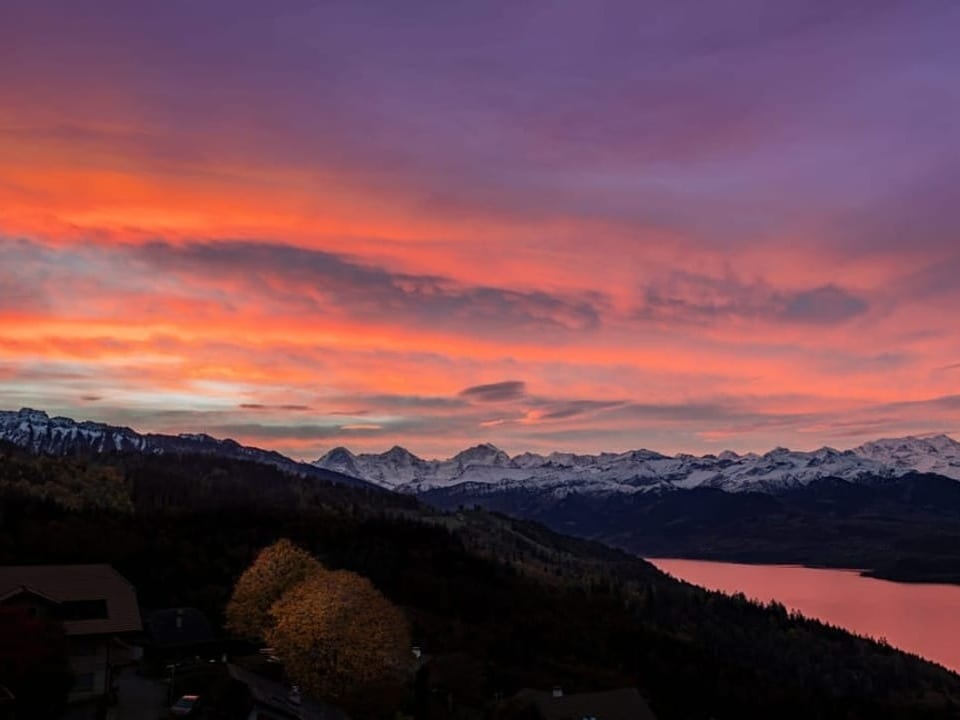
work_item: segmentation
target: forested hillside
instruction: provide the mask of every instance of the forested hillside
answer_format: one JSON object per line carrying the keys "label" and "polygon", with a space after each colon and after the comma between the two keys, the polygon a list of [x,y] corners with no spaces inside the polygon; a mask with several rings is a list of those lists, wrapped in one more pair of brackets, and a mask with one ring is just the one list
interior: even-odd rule
{"label": "forested hillside", "polygon": [[872,482],[852,482],[829,477],[777,494],[754,492],[731,493],[712,488],[698,488],[679,492],[594,495],[573,493],[553,496],[522,488],[502,491],[467,486],[430,491],[419,498],[443,510],[476,504],[545,524],[560,532],[596,539],[647,557],[679,557],[751,562],[792,563],[849,568],[867,568],[870,574],[895,580],[960,583],[960,481],[938,475],[914,473],[895,478],[879,478]]}

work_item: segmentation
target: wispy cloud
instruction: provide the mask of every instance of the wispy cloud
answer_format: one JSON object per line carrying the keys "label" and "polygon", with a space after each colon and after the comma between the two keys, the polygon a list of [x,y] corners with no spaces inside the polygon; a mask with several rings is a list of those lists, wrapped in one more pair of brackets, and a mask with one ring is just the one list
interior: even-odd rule
{"label": "wispy cloud", "polygon": [[230,277],[246,288],[274,298],[291,308],[300,305],[306,310],[318,312],[343,311],[355,317],[385,316],[447,326],[466,324],[466,329],[555,327],[559,329],[582,330],[594,328],[600,324],[599,293],[585,294],[581,297],[531,290],[521,290],[482,285],[468,286],[442,276],[401,273],[355,261],[333,253],[283,245],[234,241],[177,245],[155,242],[137,248],[134,255],[155,269],[191,278]]}
{"label": "wispy cloud", "polygon": [[702,323],[712,324],[718,321],[734,320],[799,323],[818,325],[831,325],[841,323],[866,313],[869,309],[868,302],[850,291],[833,284],[828,284],[800,290],[779,290],[764,282],[743,282],[731,274],[719,277],[677,271],[665,278],[652,281],[643,291],[643,302],[637,313],[638,318],[658,321]]}
{"label": "wispy cloud", "polygon": [[241,403],[237,406],[243,410],[250,410],[289,411],[307,411],[312,410],[308,405],[290,404],[268,405],[260,403]]}
{"label": "wispy cloud", "polygon": [[482,402],[497,402],[521,399],[526,395],[526,383],[519,381],[503,381],[496,383],[474,386],[461,390],[459,395],[470,400]]}

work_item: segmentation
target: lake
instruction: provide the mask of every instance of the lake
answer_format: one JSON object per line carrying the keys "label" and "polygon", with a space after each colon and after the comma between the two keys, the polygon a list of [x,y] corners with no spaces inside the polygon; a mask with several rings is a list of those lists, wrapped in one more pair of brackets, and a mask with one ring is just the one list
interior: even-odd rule
{"label": "lake", "polygon": [[693,560],[648,558],[649,562],[675,577],[706,588],[732,594],[740,591],[748,597],[765,602],[775,600],[810,617],[842,627],[858,634],[877,638],[884,637],[891,645],[936,662],[956,672],[960,669],[960,586],[929,584],[907,584],[862,577],[855,570],[813,569],[796,566],[756,565]]}

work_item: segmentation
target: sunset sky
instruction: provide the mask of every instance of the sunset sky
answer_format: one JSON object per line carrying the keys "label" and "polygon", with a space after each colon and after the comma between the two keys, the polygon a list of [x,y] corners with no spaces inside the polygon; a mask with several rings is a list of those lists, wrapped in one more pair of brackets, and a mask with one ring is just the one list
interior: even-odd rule
{"label": "sunset sky", "polygon": [[397,443],[430,458],[487,440],[510,452],[652,448],[667,452],[847,447],[878,437],[960,430],[960,3],[955,0],[564,2],[349,2],[4,0],[0,5],[0,408],[30,407],[154,431],[207,431],[312,460],[335,445],[380,452]]}

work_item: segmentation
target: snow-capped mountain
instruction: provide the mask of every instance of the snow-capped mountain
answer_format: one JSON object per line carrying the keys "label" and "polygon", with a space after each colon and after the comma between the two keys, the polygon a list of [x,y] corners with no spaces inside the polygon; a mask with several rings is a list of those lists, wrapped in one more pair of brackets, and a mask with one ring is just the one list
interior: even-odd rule
{"label": "snow-capped mountain", "polygon": [[51,418],[44,412],[25,408],[18,411],[0,411],[0,438],[36,453],[61,455],[79,451],[101,452],[116,451],[128,451],[151,452],[146,439],[129,428],[110,426],[92,422],[78,422],[62,417]]}
{"label": "snow-capped mountain", "polygon": [[382,454],[354,454],[345,448],[337,447],[315,462],[316,466],[356,476],[390,489],[415,493],[468,484],[478,493],[481,489],[535,488],[561,495],[572,493],[627,493],[707,487],[733,492],[753,491],[776,492],[808,484],[821,478],[838,478],[855,482],[897,477],[912,471],[936,473],[960,480],[960,443],[944,435],[875,441],[844,452],[827,447],[807,453],[778,448],[764,454],[725,452],[715,455],[696,456],[683,454],[670,456],[647,450],[589,455],[554,453],[545,456],[527,452],[512,458],[489,443],[471,448],[445,460],[424,460],[398,446]]}
{"label": "snow-capped mountain", "polygon": [[960,480],[960,444],[944,434],[929,436],[878,440],[866,443],[853,450],[859,456],[873,460],[903,471],[914,471],[936,474]]}
{"label": "snow-capped mountain", "polygon": [[129,428],[88,421],[78,422],[66,417],[51,417],[45,412],[26,408],[18,411],[0,411],[0,439],[14,444],[36,454],[65,455],[88,453],[133,452],[153,454],[203,454],[250,461],[269,465],[294,474],[355,485],[368,485],[353,473],[344,474],[295,461],[279,453],[242,445],[231,439],[217,439],[205,434],[141,434]]}
{"label": "snow-capped mountain", "polygon": [[425,460],[399,446],[381,454],[354,454],[343,446],[334,449],[312,464],[301,463],[274,452],[200,434],[141,434],[132,429],[94,422],[79,422],[63,417],[51,417],[43,411],[24,409],[17,411],[0,411],[0,438],[36,453],[55,454],[134,452],[157,454],[207,454],[268,464],[293,473],[348,483],[371,484],[401,492],[416,493],[461,486],[475,493],[517,489],[544,491],[557,498],[574,493],[604,494],[633,493],[698,488],[714,488],[731,492],[780,492],[826,478],[868,482],[898,477],[910,472],[932,473],[960,480],[960,443],[945,435],[876,440],[847,451],[826,448],[804,453],[779,447],[764,454],[725,452],[715,455],[666,455],[645,449],[594,455],[567,453],[509,455],[491,444],[476,445],[444,460]]}
{"label": "snow-capped mountain", "polygon": [[473,480],[481,482],[508,479],[513,476],[519,479],[528,476],[507,454],[490,444],[484,444],[467,449],[446,460],[423,460],[402,447],[396,446],[381,454],[367,454],[355,455],[343,447],[336,447],[314,463],[315,466],[358,477],[390,489],[416,490],[418,485],[431,486],[456,484]]}

